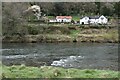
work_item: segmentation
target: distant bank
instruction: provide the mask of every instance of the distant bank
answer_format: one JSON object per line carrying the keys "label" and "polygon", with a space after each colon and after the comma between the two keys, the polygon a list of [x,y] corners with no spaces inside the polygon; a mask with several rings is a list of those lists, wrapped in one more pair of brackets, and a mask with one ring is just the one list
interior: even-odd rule
{"label": "distant bank", "polygon": [[25,26],[28,30],[28,34],[24,34],[23,32],[22,36],[20,33],[15,34],[15,35],[13,34],[12,36],[6,35],[4,36],[3,34],[2,40],[3,42],[18,43],[30,43],[45,42],[49,43],[60,42],[89,42],[106,43],[117,43],[119,42],[118,37],[118,29],[116,27],[112,28],[105,26],[91,26],[93,27],[87,26],[82,26],[74,25],[64,24],[56,25],[50,24],[49,26],[47,25],[36,25],[32,24],[34,25]]}

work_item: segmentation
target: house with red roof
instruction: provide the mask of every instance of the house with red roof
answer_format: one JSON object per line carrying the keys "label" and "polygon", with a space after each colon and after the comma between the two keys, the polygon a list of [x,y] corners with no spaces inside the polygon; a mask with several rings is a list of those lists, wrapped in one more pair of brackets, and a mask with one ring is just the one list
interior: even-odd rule
{"label": "house with red roof", "polygon": [[71,22],[72,21],[72,17],[70,16],[56,16],[56,21],[59,22]]}

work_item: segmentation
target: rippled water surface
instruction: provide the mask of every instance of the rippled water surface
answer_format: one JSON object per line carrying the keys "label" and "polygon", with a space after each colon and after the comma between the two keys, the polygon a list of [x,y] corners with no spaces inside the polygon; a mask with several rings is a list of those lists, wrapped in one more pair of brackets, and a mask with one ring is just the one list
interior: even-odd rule
{"label": "rippled water surface", "polygon": [[71,67],[83,69],[106,69],[117,70],[118,68],[118,44],[108,43],[3,43],[3,49],[1,49],[2,53],[2,56],[3,64],[8,65],[17,65],[24,64],[28,66],[41,66],[45,65],[50,66],[58,66],[67,68]]}

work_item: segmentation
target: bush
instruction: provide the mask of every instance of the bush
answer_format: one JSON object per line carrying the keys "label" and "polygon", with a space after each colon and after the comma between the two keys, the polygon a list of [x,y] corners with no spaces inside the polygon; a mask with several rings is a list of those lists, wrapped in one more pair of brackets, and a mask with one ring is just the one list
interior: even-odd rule
{"label": "bush", "polygon": [[40,31],[36,28],[29,26],[28,29],[28,33],[33,35],[37,35],[39,32]]}

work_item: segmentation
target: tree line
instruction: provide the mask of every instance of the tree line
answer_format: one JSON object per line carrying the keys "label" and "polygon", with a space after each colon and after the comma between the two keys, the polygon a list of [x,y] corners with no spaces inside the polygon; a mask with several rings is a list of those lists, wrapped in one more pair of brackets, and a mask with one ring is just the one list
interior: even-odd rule
{"label": "tree line", "polygon": [[43,12],[50,16],[53,15],[51,16],[64,15],[73,15],[77,16],[86,15],[101,15],[110,16],[114,16],[120,14],[120,2],[118,3],[117,1],[116,3],[114,2],[109,3],[111,2],[73,2],[75,3],[71,2],[59,2],[61,3],[56,2],[54,3],[33,3],[38,5],[41,6]]}

